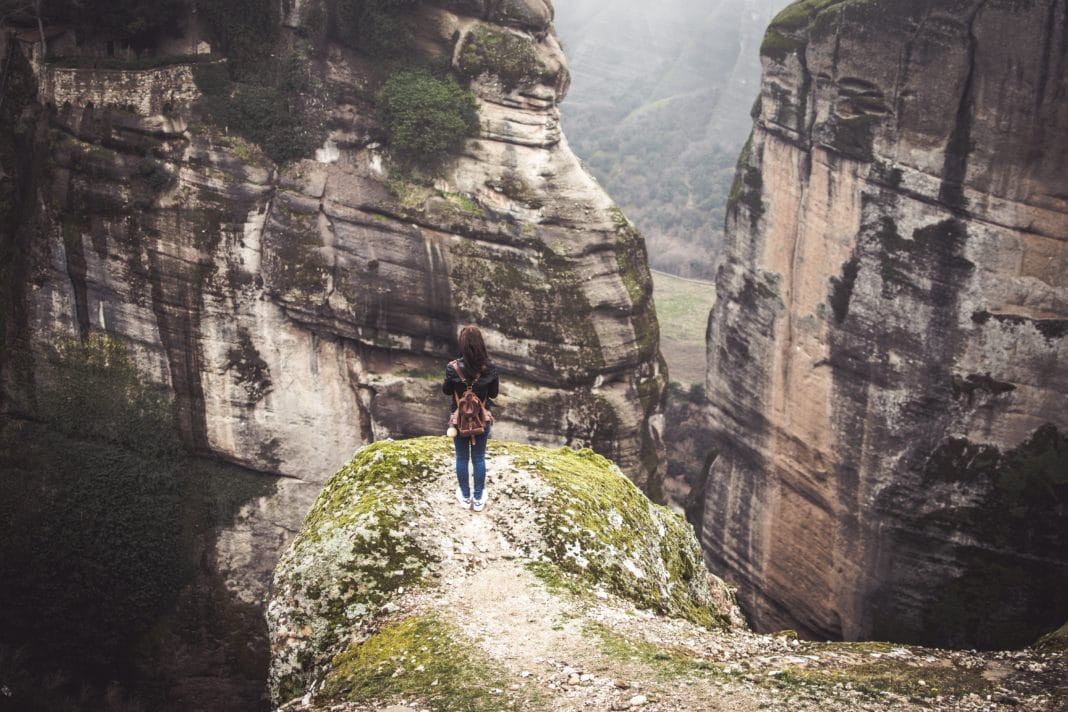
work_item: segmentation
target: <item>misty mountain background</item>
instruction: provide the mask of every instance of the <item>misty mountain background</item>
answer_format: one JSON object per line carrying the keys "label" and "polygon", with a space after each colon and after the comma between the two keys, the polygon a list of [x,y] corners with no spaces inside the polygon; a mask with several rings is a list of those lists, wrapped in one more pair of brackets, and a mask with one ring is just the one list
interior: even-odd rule
{"label": "misty mountain background", "polygon": [[568,55],[573,86],[562,106],[563,126],[571,146],[646,238],[652,268],[681,276],[711,278],[722,241],[725,208],[738,156],[752,126],[750,111],[759,91],[760,69],[759,47],[767,23],[791,0],[664,0],[655,4],[642,0],[568,0],[555,4],[555,25]]}

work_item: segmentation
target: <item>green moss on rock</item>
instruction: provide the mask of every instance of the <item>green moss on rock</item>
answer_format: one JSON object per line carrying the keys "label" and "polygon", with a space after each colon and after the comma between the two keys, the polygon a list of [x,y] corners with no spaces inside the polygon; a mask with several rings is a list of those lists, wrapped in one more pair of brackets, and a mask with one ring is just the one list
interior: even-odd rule
{"label": "green moss on rock", "polygon": [[452,456],[446,438],[426,438],[402,443],[382,442],[364,448],[327,483],[306,517],[302,530],[280,563],[275,583],[276,599],[288,600],[289,606],[268,609],[272,627],[301,642],[273,661],[271,689],[275,699],[281,700],[305,690],[315,672],[353,632],[373,619],[389,596],[422,580],[435,557],[417,542],[407,524],[418,488],[411,485],[433,479],[432,456]]}
{"label": "green moss on rock", "polygon": [[566,394],[559,392],[551,393],[525,404],[523,408],[523,419],[535,422],[563,422],[574,423],[570,430],[569,434],[573,440],[589,443],[610,444],[619,440],[622,427],[617,411],[605,397],[599,394],[580,391]]}
{"label": "green moss on rock", "polygon": [[[469,700],[471,707],[455,707],[433,696],[464,685],[461,673],[433,667],[446,662],[429,659],[455,654],[457,637],[433,619],[415,618],[381,627],[389,599],[410,588],[425,585],[442,554],[436,533],[421,525],[420,513],[427,511],[427,490],[453,478],[453,452],[449,438],[428,437],[397,442],[385,441],[364,448],[328,482],[311,509],[298,536],[278,566],[268,613],[274,650],[270,684],[273,698],[280,703],[304,693],[314,680],[327,679],[329,693],[362,700],[414,693],[433,707],[480,709],[481,700]],[[497,495],[523,498],[538,535],[523,545],[540,573],[550,572],[572,590],[609,592],[643,607],[711,627],[728,623],[724,612],[734,604],[725,586],[713,587],[693,532],[681,517],[649,501],[611,462],[589,450],[557,450],[491,441],[490,458],[504,457],[539,485]],[[399,666],[412,675],[403,680],[391,676]],[[428,684],[438,678],[441,691],[428,691]]]}
{"label": "green moss on rock", "polygon": [[534,83],[551,77],[549,71],[539,59],[532,40],[523,35],[489,25],[481,25],[467,34],[458,61],[458,68],[463,75],[473,79],[482,74],[491,74],[499,77],[506,92],[520,85]]}
{"label": "green moss on rock", "polygon": [[278,229],[271,230],[265,241],[265,260],[267,264],[267,283],[272,290],[283,295],[287,300],[318,305],[326,300],[326,286],[330,270],[323,256],[323,241],[320,231],[318,214],[295,200],[283,196],[274,203],[271,220]]}
{"label": "green moss on rock", "polygon": [[984,695],[995,689],[995,684],[985,678],[981,670],[972,669],[950,665],[919,665],[889,657],[883,657],[871,662],[844,664],[838,667],[817,669],[787,666],[777,680],[785,684],[802,684],[819,688],[835,688],[848,685],[853,689],[869,694],[890,693],[908,696],[917,700],[940,700],[946,696],[962,697],[972,693]]}
{"label": "green moss on rock", "polygon": [[781,63],[792,54],[801,54],[806,46],[806,41],[795,37],[786,35],[774,29],[769,29],[763,38],[760,49],[760,54]]}
{"label": "green moss on rock", "polygon": [[432,616],[415,616],[387,624],[362,643],[351,645],[333,660],[333,670],[326,679],[325,692],[328,696],[356,702],[387,702],[398,698],[409,700],[416,698],[424,705],[435,710],[493,711],[516,708],[498,695],[491,694],[491,688],[503,689],[507,687],[503,674],[494,669],[493,663],[466,641],[460,631]]}
{"label": "green moss on rock", "polygon": [[617,237],[615,255],[620,274],[633,306],[637,311],[647,304],[652,295],[652,281],[647,268],[648,263],[645,243],[641,234],[625,216],[619,208],[612,208],[610,211]]}
{"label": "green moss on rock", "polygon": [[659,646],[643,640],[638,640],[622,635],[601,623],[591,622],[584,626],[583,633],[588,637],[595,638],[602,653],[611,658],[625,662],[638,661],[656,672],[659,677],[667,679],[709,671],[714,668],[711,663],[696,657],[689,651]]}
{"label": "green moss on rock", "polygon": [[536,259],[488,249],[475,243],[463,242],[452,248],[450,277],[451,291],[464,318],[495,329],[513,338],[536,340],[532,356],[559,373],[587,373],[603,366],[604,357],[593,320],[594,314],[576,261],[556,254],[547,246],[537,243],[540,253]]}
{"label": "green moss on rock", "polygon": [[704,626],[726,625],[728,619],[716,609],[700,550],[688,524],[678,515],[649,501],[634,484],[624,477],[617,466],[589,449],[546,451],[537,447],[509,445],[512,457],[525,455],[537,474],[552,486],[552,494],[537,517],[548,557],[563,570],[578,576],[592,587],[602,587],[645,608],[686,619]]}
{"label": "green moss on rock", "polygon": [[440,190],[436,192],[453,208],[470,217],[480,218],[485,216],[485,212],[481,206],[471,198],[466,195],[459,193],[448,192]]}
{"label": "green moss on rock", "polygon": [[790,54],[802,54],[811,36],[822,34],[840,10],[867,4],[872,0],[800,0],[784,8],[771,22],[763,40],[760,51],[761,55],[782,63]]}
{"label": "green moss on rock", "polygon": [[727,202],[727,212],[729,216],[740,206],[744,206],[748,209],[751,225],[755,226],[764,213],[763,194],[763,178],[760,168],[751,164],[754,145],[754,137],[752,131],[739,156],[734,178]]}
{"label": "green moss on rock", "polygon": [[372,444],[360,450],[348,464],[336,473],[320,494],[306,518],[297,542],[318,541],[338,529],[355,523],[366,513],[398,499],[403,489],[409,485],[433,480],[433,456],[451,456],[452,451],[448,442],[440,438],[421,438],[397,443],[386,441]]}
{"label": "green moss on rock", "polygon": [[800,0],[786,7],[776,15],[768,27],[778,32],[793,32],[805,29],[820,14],[828,10],[852,3],[858,0]]}

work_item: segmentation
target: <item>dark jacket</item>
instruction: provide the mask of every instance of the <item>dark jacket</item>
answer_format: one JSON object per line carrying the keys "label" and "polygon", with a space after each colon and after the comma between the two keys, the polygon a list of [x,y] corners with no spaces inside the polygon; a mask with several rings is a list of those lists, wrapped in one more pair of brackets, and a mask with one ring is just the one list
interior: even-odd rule
{"label": "dark jacket", "polygon": [[[478,397],[486,404],[487,408],[493,407],[492,399],[498,396],[499,386],[498,369],[491,364],[487,366],[475,382],[471,385],[470,380],[476,375],[469,373],[462,358],[459,361],[460,368],[468,380],[466,384],[455,371],[449,362],[446,366],[442,391],[446,396],[463,395],[469,383]],[[450,412],[456,409],[456,400],[453,396],[451,400]]]}

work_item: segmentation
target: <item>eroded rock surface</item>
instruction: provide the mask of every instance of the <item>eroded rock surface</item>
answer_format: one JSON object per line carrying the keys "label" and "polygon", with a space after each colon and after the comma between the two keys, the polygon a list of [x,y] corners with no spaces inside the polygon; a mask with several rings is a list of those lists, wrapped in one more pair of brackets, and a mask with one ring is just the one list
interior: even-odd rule
{"label": "eroded rock surface", "polygon": [[[35,137],[40,168],[26,175],[38,200],[25,276],[26,332],[41,349],[61,336],[103,330],[124,340],[148,377],[174,391],[185,440],[196,448],[286,479],[278,495],[248,508],[219,542],[219,564],[233,588],[250,600],[261,599],[275,559],[323,482],[362,445],[382,438],[438,433],[444,429],[447,405],[439,390],[444,361],[455,356],[458,326],[479,323],[504,380],[494,437],[591,447],[615,459],[637,483],[655,493],[662,475],[661,404],[664,382],[643,241],[570,151],[560,131],[557,106],[568,86],[567,64],[551,27],[551,4],[539,1],[414,3],[410,12],[414,55],[453,68],[478,97],[479,132],[432,182],[407,179],[392,163],[374,107],[374,93],[392,66],[333,41],[322,30],[324,3],[299,1],[287,8],[275,50],[312,78],[305,113],[327,127],[317,157],[277,164],[257,145],[205,117],[202,76],[211,78],[211,62],[151,69],[86,69],[34,62],[42,114]],[[465,48],[506,38],[510,56],[465,54]]]}
{"label": "eroded rock surface", "polygon": [[707,388],[719,455],[708,476],[700,518],[704,548],[714,571],[730,571],[758,628],[794,627],[810,637],[865,637],[971,646],[1016,645],[1056,626],[1065,618],[1068,569],[1064,539],[1068,493],[1068,303],[1068,81],[1064,3],[832,1],[805,1],[788,7],[773,23],[763,44],[764,78],[752,139],[740,161],[728,223],[727,257],[717,278],[717,303],[709,321]]}

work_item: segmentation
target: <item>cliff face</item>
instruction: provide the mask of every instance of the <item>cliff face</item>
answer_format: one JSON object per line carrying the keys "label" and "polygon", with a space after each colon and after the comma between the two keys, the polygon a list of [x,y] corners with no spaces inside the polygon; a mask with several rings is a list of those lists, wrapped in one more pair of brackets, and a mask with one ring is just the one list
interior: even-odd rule
{"label": "cliff face", "polygon": [[740,160],[728,220],[726,258],[717,279],[718,301],[709,319],[707,388],[719,457],[709,471],[700,519],[705,550],[714,570],[731,571],[758,628],[794,627],[810,636],[904,640],[961,645],[1011,645],[1057,625],[1065,617],[1068,562],[1063,544],[1068,525],[1068,199],[1067,7],[1060,2],[842,2],[805,0],[786,9],[774,20],[763,44],[764,77],[752,138]]}
{"label": "cliff face", "polygon": [[[236,136],[204,109],[221,64],[164,60],[159,67],[98,69],[33,62],[42,112],[35,128],[37,167],[20,175],[32,184],[36,209],[24,221],[26,256],[23,323],[37,354],[59,336],[102,330],[125,341],[143,373],[174,392],[184,439],[194,447],[260,471],[285,475],[275,495],[244,511],[235,529],[219,540],[219,566],[247,600],[260,600],[277,555],[325,479],[361,445],[380,439],[443,431],[447,409],[439,388],[444,361],[455,355],[458,326],[479,323],[504,377],[496,437],[590,446],[616,459],[637,484],[655,491],[661,475],[660,407],[663,384],[643,241],[574,157],[559,129],[557,103],[569,85],[566,63],[551,27],[552,7],[540,0],[498,2],[407,3],[411,56],[467,78],[478,101],[479,133],[430,181],[396,170],[375,111],[375,91],[399,60],[376,60],[332,38],[328,28],[334,3],[296,2],[280,20],[274,50],[311,83],[303,91],[302,117],[322,124],[327,140],[312,158],[275,163],[257,142]],[[196,46],[212,33],[190,21],[186,43]],[[28,375],[6,369],[8,384]]]}

